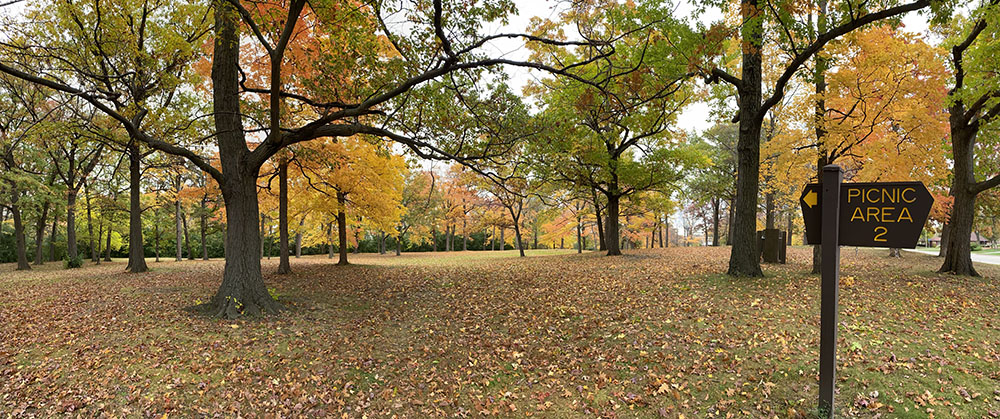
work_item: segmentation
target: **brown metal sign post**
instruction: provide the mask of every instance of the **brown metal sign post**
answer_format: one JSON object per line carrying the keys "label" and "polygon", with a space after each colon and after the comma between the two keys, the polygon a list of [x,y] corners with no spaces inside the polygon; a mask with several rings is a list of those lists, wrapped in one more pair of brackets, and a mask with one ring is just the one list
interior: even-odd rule
{"label": "brown metal sign post", "polygon": [[843,173],[841,168],[836,165],[823,166],[822,183],[822,240],[821,249],[822,267],[821,300],[820,364],[819,379],[819,406],[820,414],[829,418],[834,418],[834,401],[835,385],[838,297],[838,292],[840,257],[839,238],[840,191]]}
{"label": "brown metal sign post", "polygon": [[842,183],[843,172],[838,165],[823,166],[821,183],[806,185],[800,198],[808,244],[821,244],[822,270],[819,393],[819,410],[822,417],[834,417],[834,405],[840,252],[840,245],[874,247],[914,248],[925,224],[934,199],[924,185],[918,182]]}

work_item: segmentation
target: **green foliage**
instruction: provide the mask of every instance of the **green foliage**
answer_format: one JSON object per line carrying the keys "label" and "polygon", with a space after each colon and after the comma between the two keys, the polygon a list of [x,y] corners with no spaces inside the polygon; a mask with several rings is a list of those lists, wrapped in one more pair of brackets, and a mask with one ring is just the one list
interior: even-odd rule
{"label": "green foliage", "polygon": [[83,266],[83,261],[82,256],[78,255],[77,257],[73,258],[66,259],[64,262],[64,267],[67,269],[72,269],[79,268]]}
{"label": "green foliage", "polygon": [[970,245],[972,251],[980,251],[982,250],[982,246],[978,243],[972,243],[971,246]]}

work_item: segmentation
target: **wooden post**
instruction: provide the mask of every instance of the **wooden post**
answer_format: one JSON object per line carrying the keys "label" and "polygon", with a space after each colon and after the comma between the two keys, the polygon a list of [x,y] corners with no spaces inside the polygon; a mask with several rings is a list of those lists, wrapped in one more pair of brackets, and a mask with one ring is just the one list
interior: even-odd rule
{"label": "wooden post", "polygon": [[834,402],[836,358],[839,264],[840,260],[839,233],[840,191],[843,173],[840,167],[836,165],[823,166],[821,204],[822,229],[821,250],[822,258],[821,317],[819,395],[819,409],[821,417],[834,418]]}

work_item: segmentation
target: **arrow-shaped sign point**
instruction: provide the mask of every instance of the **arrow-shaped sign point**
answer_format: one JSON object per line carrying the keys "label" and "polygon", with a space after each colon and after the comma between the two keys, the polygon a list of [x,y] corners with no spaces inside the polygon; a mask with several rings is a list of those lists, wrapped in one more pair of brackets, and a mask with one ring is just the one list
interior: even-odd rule
{"label": "arrow-shaped sign point", "polygon": [[812,190],[807,193],[803,198],[803,202],[811,208],[815,206],[817,203],[817,198],[818,196],[815,190]]}

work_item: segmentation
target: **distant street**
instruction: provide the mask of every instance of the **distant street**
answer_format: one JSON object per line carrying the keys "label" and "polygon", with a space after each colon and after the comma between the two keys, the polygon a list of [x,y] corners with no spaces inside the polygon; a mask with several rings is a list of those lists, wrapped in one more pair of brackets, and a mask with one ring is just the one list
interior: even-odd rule
{"label": "distant street", "polygon": [[[982,254],[972,253],[971,257],[973,262],[996,265],[1000,265],[1000,255],[986,255]],[[903,249],[908,251],[932,255],[937,255],[939,251],[935,250]]]}

